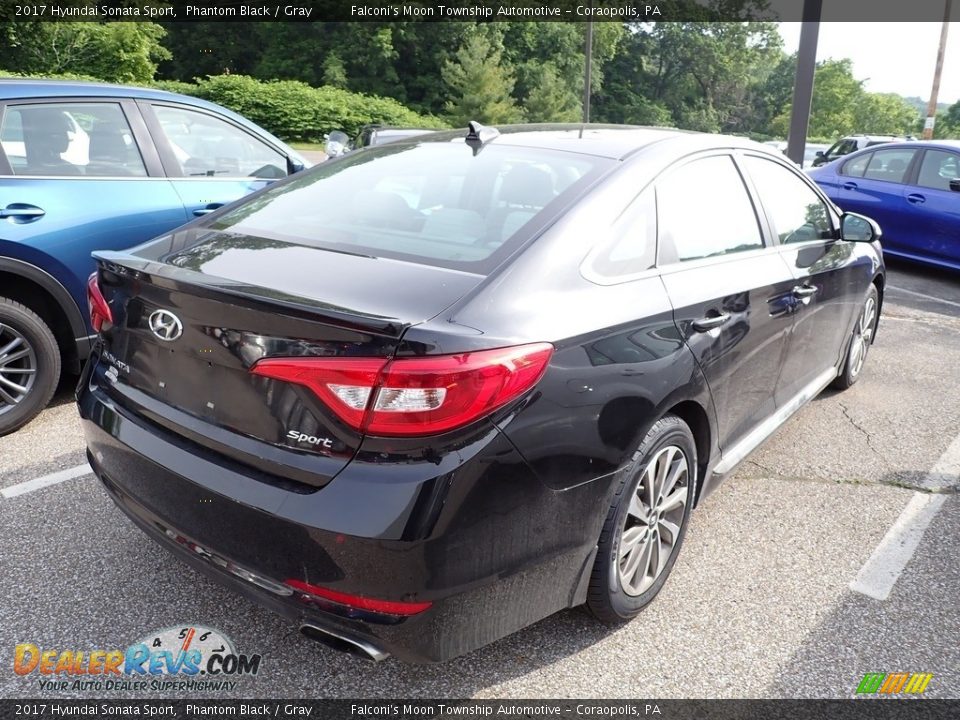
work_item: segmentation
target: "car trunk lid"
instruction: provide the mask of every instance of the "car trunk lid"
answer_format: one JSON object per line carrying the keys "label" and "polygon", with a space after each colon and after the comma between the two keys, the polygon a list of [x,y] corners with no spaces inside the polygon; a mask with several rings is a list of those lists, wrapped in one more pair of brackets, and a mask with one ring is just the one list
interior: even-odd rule
{"label": "car trunk lid", "polygon": [[359,446],[363,436],[346,425],[306,387],[250,373],[256,362],[267,357],[391,357],[407,327],[433,317],[475,287],[482,277],[462,272],[394,260],[361,256],[236,234],[188,230],[127,253],[97,252],[99,284],[113,316],[101,334],[100,370],[106,389],[120,405],[187,441],[281,481],[291,480],[307,487],[321,487],[347,464]]}

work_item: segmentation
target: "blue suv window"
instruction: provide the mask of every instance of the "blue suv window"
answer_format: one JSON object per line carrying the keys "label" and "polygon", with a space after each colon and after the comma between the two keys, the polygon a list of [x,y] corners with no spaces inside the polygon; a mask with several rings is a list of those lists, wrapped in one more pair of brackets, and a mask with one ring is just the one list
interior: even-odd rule
{"label": "blue suv window", "polygon": [[916,185],[933,189],[948,190],[950,181],[960,177],[960,155],[940,150],[926,150],[920,169]]}
{"label": "blue suv window", "polygon": [[115,103],[45,103],[11,106],[6,109],[0,129],[0,139],[14,175],[33,176],[92,176],[103,177],[146,176],[147,172],[130,128],[120,106]]}

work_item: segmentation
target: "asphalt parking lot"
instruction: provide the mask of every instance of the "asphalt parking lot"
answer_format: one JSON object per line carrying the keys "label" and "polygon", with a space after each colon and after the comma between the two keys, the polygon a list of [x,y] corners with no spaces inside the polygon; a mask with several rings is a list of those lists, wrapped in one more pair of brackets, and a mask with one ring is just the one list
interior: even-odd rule
{"label": "asphalt parking lot", "polygon": [[276,617],[204,579],[146,539],[113,505],[89,473],[40,488],[21,484],[83,465],[83,446],[68,380],[40,419],[0,441],[0,548],[0,656],[0,697],[86,697],[86,692],[42,692],[34,675],[19,678],[10,670],[14,645],[25,642],[56,649],[122,649],[156,629],[197,624],[222,630],[242,652],[264,655],[259,675],[238,679],[235,690],[210,697],[747,697],[850,697],[865,672],[933,672],[926,696],[960,698],[960,497],[956,495],[960,472],[960,275],[897,264],[891,267],[880,332],[860,383],[844,394],[826,392],[796,415],[696,512],[675,572],[656,602],[632,623],[616,629],[605,628],[580,611],[565,611],[488,647],[441,666],[407,666],[390,659],[376,666],[314,645]]}

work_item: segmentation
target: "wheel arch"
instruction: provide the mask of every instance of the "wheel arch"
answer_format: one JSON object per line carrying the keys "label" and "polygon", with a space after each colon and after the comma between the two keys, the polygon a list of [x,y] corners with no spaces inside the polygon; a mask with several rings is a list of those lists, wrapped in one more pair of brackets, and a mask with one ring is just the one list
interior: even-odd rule
{"label": "wheel arch", "polygon": [[90,334],[80,309],[70,293],[57,279],[44,270],[32,264],[12,258],[0,257],[0,294],[21,303],[39,315],[50,328],[58,342],[64,368],[78,372],[82,361],[80,343]]}
{"label": "wheel arch", "polygon": [[685,400],[672,405],[663,415],[676,415],[687,424],[693,435],[697,452],[697,483],[694,501],[694,508],[698,504],[711,454],[712,444],[712,431],[707,410],[694,400]]}
{"label": "wheel arch", "polygon": [[883,302],[884,298],[885,276],[884,272],[879,272],[873,277],[872,284],[876,286],[878,294],[877,318],[874,327],[874,334],[870,344],[875,343],[877,332],[878,334],[879,325],[882,314]]}

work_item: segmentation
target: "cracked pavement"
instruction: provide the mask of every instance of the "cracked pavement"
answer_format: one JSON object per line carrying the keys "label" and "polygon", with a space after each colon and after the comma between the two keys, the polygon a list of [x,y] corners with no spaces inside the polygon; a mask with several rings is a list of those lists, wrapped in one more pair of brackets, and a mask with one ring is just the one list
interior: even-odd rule
{"label": "cracked pavement", "polygon": [[[850,697],[865,672],[932,672],[928,696],[960,698],[960,624],[955,603],[960,594],[960,497],[956,497],[959,468],[932,469],[960,432],[960,277],[896,264],[891,269],[881,327],[860,382],[845,393],[825,392],[797,414],[696,511],[676,569],[659,598],[632,623],[607,629],[578,610],[561,612],[488,647],[441,666],[407,666],[392,660],[373,666],[312,644],[275,616],[202,578],[147,540],[117,511],[90,475],[14,498],[0,498],[0,543],[4,545],[0,637],[0,697],[90,697],[80,691],[40,691],[36,677],[17,678],[10,669],[14,644],[29,641],[50,649],[120,649],[153,630],[190,623],[222,629],[242,652],[264,654],[260,675],[241,679],[229,696],[246,697]],[[0,439],[0,488],[79,464],[84,457],[68,380],[51,408],[20,433]],[[946,500],[888,599],[880,602],[852,592],[848,587],[917,489],[947,492]]]}

